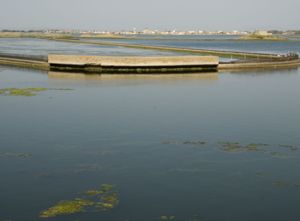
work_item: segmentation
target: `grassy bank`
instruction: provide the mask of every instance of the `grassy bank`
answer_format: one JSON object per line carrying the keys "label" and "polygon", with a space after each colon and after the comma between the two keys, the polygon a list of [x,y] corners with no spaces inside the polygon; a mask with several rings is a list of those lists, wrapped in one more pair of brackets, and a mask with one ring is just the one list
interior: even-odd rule
{"label": "grassy bank", "polygon": [[289,39],[284,37],[272,35],[263,35],[251,34],[249,35],[244,35],[240,37],[240,40],[257,40],[274,41],[288,41]]}

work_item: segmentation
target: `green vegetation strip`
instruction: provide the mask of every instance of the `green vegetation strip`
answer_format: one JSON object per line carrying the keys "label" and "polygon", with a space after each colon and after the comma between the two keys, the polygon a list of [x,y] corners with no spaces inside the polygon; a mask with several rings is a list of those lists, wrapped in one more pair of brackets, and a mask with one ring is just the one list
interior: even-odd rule
{"label": "green vegetation strip", "polygon": [[113,185],[109,184],[104,184],[98,189],[96,189],[85,191],[80,198],[76,198],[72,200],[67,200],[61,201],[49,208],[41,212],[40,215],[41,218],[47,218],[65,215],[70,215],[78,213],[86,212],[90,212],[108,211],[113,209],[117,206],[119,202],[118,193]]}
{"label": "green vegetation strip", "polygon": [[21,96],[30,97],[35,96],[40,92],[42,92],[50,90],[71,90],[73,89],[69,89],[57,88],[59,89],[51,88],[4,88],[0,89],[0,95],[9,96]]}
{"label": "green vegetation strip", "polygon": [[[225,152],[230,153],[240,153],[253,152],[251,153],[257,152],[267,154],[273,158],[279,158],[283,159],[291,157],[291,153],[299,150],[299,146],[286,144],[273,145],[269,144],[261,143],[255,143],[243,144],[239,142],[233,142],[221,141],[214,144],[214,145],[218,146],[218,149]],[[175,145],[179,147],[186,147],[197,148],[202,149],[210,145],[208,142],[201,140],[187,140],[183,141],[169,140],[165,140],[167,141],[162,141],[161,144],[168,145]]]}

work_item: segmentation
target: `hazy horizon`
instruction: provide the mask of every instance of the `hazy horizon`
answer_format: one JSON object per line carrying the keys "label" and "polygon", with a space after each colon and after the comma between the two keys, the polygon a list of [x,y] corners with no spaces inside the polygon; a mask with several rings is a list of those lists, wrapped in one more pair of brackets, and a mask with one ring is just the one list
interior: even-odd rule
{"label": "hazy horizon", "polygon": [[295,0],[289,0],[282,2],[267,0],[240,1],[236,0],[229,0],[225,2],[220,0],[205,1],[189,0],[184,1],[174,0],[166,0],[163,2],[156,0],[149,1],[137,0],[118,1],[116,0],[88,0],[84,1],[78,0],[46,0],[42,1],[34,0],[19,1],[15,0],[1,0],[0,17],[0,29],[79,29],[90,30],[88,29],[115,31],[120,30],[130,30],[134,28],[141,30],[145,28],[164,30],[170,29],[187,30],[191,29],[210,30],[246,30],[269,29],[291,30],[300,29],[299,21],[300,17],[298,10],[300,6],[300,2]]}

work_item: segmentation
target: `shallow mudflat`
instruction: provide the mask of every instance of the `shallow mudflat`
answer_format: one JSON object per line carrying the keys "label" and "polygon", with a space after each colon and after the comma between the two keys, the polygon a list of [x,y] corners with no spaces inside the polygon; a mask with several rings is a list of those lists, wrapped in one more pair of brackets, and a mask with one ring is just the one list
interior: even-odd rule
{"label": "shallow mudflat", "polygon": [[[0,101],[0,190],[0,220],[22,221],[27,220],[64,220],[115,221],[122,220],[141,221],[175,220],[184,221],[232,221],[299,220],[300,178],[299,172],[300,162],[299,114],[300,102],[297,96],[300,92],[300,71],[296,69],[286,71],[148,76],[130,76],[69,74],[23,70],[0,67]],[[35,96],[24,96],[23,91],[30,92]]]}

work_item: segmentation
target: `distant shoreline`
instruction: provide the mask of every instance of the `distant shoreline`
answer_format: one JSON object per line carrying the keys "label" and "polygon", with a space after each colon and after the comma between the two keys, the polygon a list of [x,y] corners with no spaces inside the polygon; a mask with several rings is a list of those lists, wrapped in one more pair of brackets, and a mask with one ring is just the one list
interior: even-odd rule
{"label": "distant shoreline", "polygon": [[[274,54],[253,53],[249,52],[229,51],[202,49],[173,47],[139,44],[133,44],[116,42],[100,41],[90,41],[84,40],[63,34],[46,34],[46,35],[38,33],[4,33],[0,33],[0,37],[7,38],[32,38],[71,43],[80,44],[87,44],[103,46],[111,46],[140,49],[149,50],[166,51],[183,53],[193,55],[208,55],[244,59],[238,62],[223,62],[218,65],[218,70],[243,69],[258,68],[277,68],[296,67],[300,66],[300,60],[296,55],[290,56],[285,56]],[[29,68],[43,70],[50,70],[50,66],[47,59],[40,59],[33,56],[19,55],[0,54],[0,64],[5,65]],[[174,68],[169,70],[185,72],[195,72],[204,69],[192,67],[185,67],[180,69]],[[119,68],[121,70],[127,70],[135,72],[143,72],[142,68],[129,68],[124,65],[124,67]],[[71,71],[75,71],[79,68],[70,66],[67,69]],[[109,71],[112,72],[117,71],[118,73],[118,68],[112,67]],[[100,73],[102,69],[97,67],[95,70]],[[161,70],[162,72],[167,71],[162,65]],[[156,69],[151,69],[151,73],[153,71]]]}

